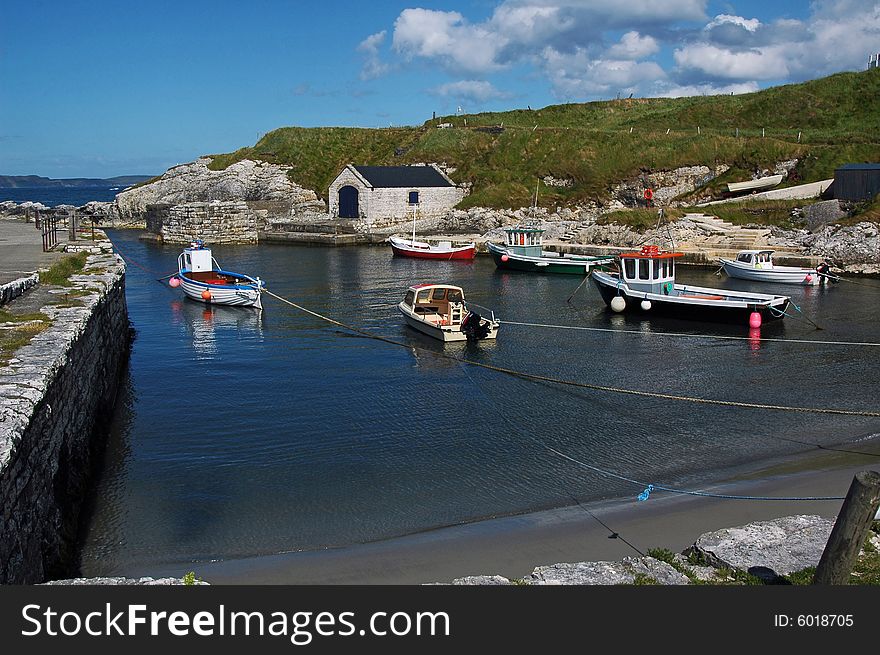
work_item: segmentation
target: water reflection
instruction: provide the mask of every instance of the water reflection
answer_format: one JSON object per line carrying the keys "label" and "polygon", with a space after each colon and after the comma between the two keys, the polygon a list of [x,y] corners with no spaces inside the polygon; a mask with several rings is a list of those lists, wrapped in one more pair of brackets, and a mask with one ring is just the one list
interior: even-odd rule
{"label": "water reflection", "polygon": [[261,341],[263,337],[263,312],[252,308],[211,306],[187,299],[179,299],[170,303],[173,324],[179,326],[192,341],[194,359],[207,360],[214,359],[218,354],[218,334],[227,336],[234,335],[238,338]]}

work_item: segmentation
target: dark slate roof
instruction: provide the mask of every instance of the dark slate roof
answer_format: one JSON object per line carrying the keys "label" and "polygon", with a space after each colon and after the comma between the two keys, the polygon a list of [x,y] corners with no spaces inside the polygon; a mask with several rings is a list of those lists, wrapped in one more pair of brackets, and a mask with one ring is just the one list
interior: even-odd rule
{"label": "dark slate roof", "polygon": [[430,187],[453,187],[433,166],[353,166],[374,188]]}
{"label": "dark slate roof", "polygon": [[838,168],[834,170],[880,170],[880,163],[850,163],[838,167]]}

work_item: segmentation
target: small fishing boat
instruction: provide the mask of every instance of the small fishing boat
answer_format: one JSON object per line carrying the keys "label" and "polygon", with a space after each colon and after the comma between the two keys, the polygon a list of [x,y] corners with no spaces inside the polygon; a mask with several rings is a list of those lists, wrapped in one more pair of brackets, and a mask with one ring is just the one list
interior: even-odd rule
{"label": "small fishing boat", "polygon": [[780,174],[742,182],[728,183],[728,190],[732,193],[747,191],[757,191],[771,188],[781,183],[784,176]]}
{"label": "small fishing boat", "polygon": [[409,287],[404,299],[397,305],[407,324],[425,334],[445,342],[456,341],[472,341],[495,338],[500,324],[491,312],[491,318],[485,318],[467,308],[464,301],[464,292],[460,287],[444,284],[419,284]]}
{"label": "small fishing boat", "polygon": [[391,236],[387,240],[391,245],[394,256],[428,259],[447,260],[473,260],[476,253],[476,244],[472,242],[454,242],[450,240],[443,240],[433,243],[416,240],[416,208],[413,206],[413,222],[411,239],[407,239],[397,236]]}
{"label": "small fishing boat", "polygon": [[252,307],[262,310],[261,293],[265,283],[259,279],[243,274],[223,270],[213,257],[210,249],[200,240],[196,240],[178,256],[178,274],[170,279],[169,284],[173,287],[181,287],[188,298],[209,304]]}
{"label": "small fishing boat", "polygon": [[637,312],[662,315],[676,318],[748,324],[752,327],[759,327],[762,322],[782,318],[791,300],[787,296],[742,292],[685,285],[675,283],[675,259],[682,254],[662,251],[656,246],[645,246],[638,252],[619,254],[620,272],[593,271],[591,276],[604,301],[615,312]]}
{"label": "small fishing boat", "polygon": [[487,247],[498,268],[534,272],[583,275],[587,275],[594,266],[612,263],[615,257],[610,256],[595,256],[563,255],[555,252],[543,251],[543,229],[531,227],[516,227],[505,229],[506,237],[504,246],[487,242]]}
{"label": "small fishing boat", "polygon": [[388,240],[395,256],[429,259],[450,260],[473,260],[476,253],[476,244],[472,242],[461,243],[446,240],[442,240],[435,243],[430,243],[413,239],[404,239],[393,235]]}
{"label": "small fishing boat", "polygon": [[773,261],[773,250],[743,250],[738,252],[734,260],[720,258],[720,264],[729,277],[755,281],[794,284],[811,286],[825,284],[830,280],[834,282],[837,278],[829,273],[830,268],[827,263],[823,262],[814,269],[807,268],[776,265]]}

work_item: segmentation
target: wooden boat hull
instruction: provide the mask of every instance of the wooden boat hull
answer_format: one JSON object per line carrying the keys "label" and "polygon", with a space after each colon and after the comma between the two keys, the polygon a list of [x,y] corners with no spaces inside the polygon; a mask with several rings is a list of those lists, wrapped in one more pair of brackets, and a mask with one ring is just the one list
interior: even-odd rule
{"label": "wooden boat hull", "polygon": [[827,282],[828,278],[817,273],[815,269],[775,266],[771,269],[762,269],[735,261],[721,258],[720,260],[722,267],[727,275],[733,278],[763,282],[793,284],[808,286],[815,286]]}
{"label": "wooden boat hull", "polygon": [[612,262],[613,257],[583,257],[571,256],[549,257],[529,257],[513,253],[502,247],[488,242],[487,247],[497,267],[501,269],[514,270],[538,273],[567,274],[585,276],[595,266]]}
{"label": "wooden boat hull", "polygon": [[[604,301],[610,307],[613,299],[620,294],[626,302],[623,312],[663,316],[672,318],[748,325],[751,313],[756,311],[762,316],[762,322],[777,320],[783,317],[790,301],[787,296],[774,296],[766,294],[753,294],[685,285],[674,285],[675,290],[685,292],[687,296],[665,295],[629,290],[625,283],[619,286],[617,277],[601,272],[593,272],[592,279]],[[644,300],[650,301],[650,308],[646,310],[641,306]]]}
{"label": "wooden boat hull", "polygon": [[462,246],[446,247],[422,244],[428,248],[420,247],[414,247],[411,241],[393,238],[389,239],[394,256],[424,259],[445,260],[474,260],[476,252],[476,247],[474,243],[467,244]]}
{"label": "wooden boat hull", "polygon": [[[241,285],[218,285],[194,280],[182,272],[177,276],[180,280],[180,286],[187,297],[206,304],[262,308],[260,287],[255,284]],[[210,299],[205,299],[202,295],[206,290],[210,292]]]}

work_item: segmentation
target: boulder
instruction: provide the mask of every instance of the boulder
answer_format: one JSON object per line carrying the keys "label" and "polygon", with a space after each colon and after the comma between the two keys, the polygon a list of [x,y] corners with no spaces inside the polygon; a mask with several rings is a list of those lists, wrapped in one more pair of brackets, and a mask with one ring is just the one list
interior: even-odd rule
{"label": "boulder", "polygon": [[498,575],[480,575],[476,576],[467,576],[453,580],[452,585],[467,586],[494,586],[511,585],[512,583],[508,578]]}
{"label": "boulder", "polygon": [[314,191],[302,188],[291,181],[287,175],[292,167],[272,164],[260,161],[243,160],[235,163],[222,170],[214,171],[207,167],[213,159],[206,157],[170,169],[154,182],[120,192],[115,199],[120,217],[141,216],[149,204],[168,204],[172,205],[195,202],[226,201],[267,201],[271,200],[284,201],[294,204],[313,202],[319,200]]}
{"label": "boulder", "polygon": [[701,535],[687,552],[695,554],[713,566],[745,571],[765,580],[773,581],[779,577],[818,564],[833,526],[834,521],[813,515],[796,515],[719,530]]}
{"label": "boulder", "polygon": [[619,561],[581,562],[577,563],[561,563],[548,566],[537,567],[526,581],[535,585],[610,585],[635,584],[637,576],[643,579],[649,579],[660,585],[682,585],[689,584],[689,579],[667,563],[651,557],[643,557],[637,558],[629,557]]}

